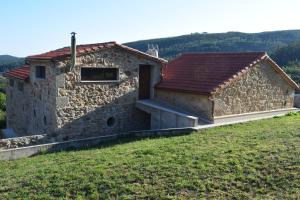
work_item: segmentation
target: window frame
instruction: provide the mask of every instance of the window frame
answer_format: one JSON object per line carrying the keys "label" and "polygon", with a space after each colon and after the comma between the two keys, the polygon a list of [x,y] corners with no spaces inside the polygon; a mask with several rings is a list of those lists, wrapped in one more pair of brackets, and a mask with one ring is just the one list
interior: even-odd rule
{"label": "window frame", "polygon": [[[36,67],[35,65],[35,78],[38,79],[46,79],[46,67],[41,65],[37,65]],[[40,72],[44,71],[43,72],[43,73]],[[40,75],[43,74],[43,76]],[[42,69],[44,70],[41,70]]]}
{"label": "window frame", "polygon": [[[87,83],[102,83],[117,82],[121,81],[119,79],[119,75],[120,71],[119,68],[113,67],[81,67],[80,70],[80,82]],[[82,69],[92,69],[99,70],[104,69],[102,70],[108,69],[112,69],[116,70],[116,79],[114,80],[115,79],[99,80],[82,80]]]}

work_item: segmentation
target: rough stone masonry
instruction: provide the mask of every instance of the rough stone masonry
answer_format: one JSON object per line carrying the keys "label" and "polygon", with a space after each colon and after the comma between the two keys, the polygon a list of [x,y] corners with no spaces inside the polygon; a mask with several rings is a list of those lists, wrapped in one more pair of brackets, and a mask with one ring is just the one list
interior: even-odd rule
{"label": "rough stone masonry", "polygon": [[[30,68],[30,73],[29,80],[23,81],[12,78],[10,79],[16,82],[22,82],[25,88],[20,92],[15,85],[7,87],[8,101],[8,127],[13,128],[16,133],[20,136],[27,135],[50,134],[57,138],[58,140],[109,134],[130,131],[148,129],[147,117],[145,113],[135,108],[135,103],[138,99],[139,77],[139,67],[144,65],[151,68],[151,97],[154,93],[154,86],[160,79],[163,62],[160,60],[145,54],[114,46],[83,54],[77,57],[77,65],[70,72],[70,62],[68,58],[53,60],[27,58]],[[81,80],[81,68],[113,68],[118,70],[118,80],[98,81],[85,81]],[[45,66],[45,78],[43,79],[36,77],[36,66]]]}

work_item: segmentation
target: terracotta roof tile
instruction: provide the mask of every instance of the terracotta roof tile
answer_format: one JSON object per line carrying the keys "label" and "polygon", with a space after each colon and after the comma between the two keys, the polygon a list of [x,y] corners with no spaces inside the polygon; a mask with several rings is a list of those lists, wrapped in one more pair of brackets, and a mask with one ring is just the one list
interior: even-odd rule
{"label": "terracotta roof tile", "polygon": [[3,74],[4,75],[2,76],[15,78],[23,80],[28,80],[29,78],[30,69],[29,65],[25,65],[25,66],[18,68],[14,69]]}
{"label": "terracotta roof tile", "polygon": [[[238,77],[247,71],[248,68],[263,59],[269,58],[265,52],[244,52],[240,53],[197,53],[185,54],[168,63],[163,70],[163,80],[155,88],[162,89],[173,90],[185,92],[189,92],[206,95],[211,94],[221,88],[225,87]],[[298,87],[278,66],[274,66],[280,69],[282,75],[294,87]]]}
{"label": "terracotta roof tile", "polygon": [[[167,61],[163,59],[154,57],[149,55],[145,53],[132,48],[128,47],[124,45],[118,44],[115,42],[108,42],[104,43],[97,43],[93,44],[77,45],[76,51],[77,49],[77,56],[79,56],[86,53],[90,53],[101,49],[115,47],[120,48],[140,56],[142,56],[155,61],[158,62],[166,63]],[[71,56],[70,47],[65,47],[56,50],[36,55],[29,56],[25,59],[51,60],[56,60],[64,58],[69,57]]]}

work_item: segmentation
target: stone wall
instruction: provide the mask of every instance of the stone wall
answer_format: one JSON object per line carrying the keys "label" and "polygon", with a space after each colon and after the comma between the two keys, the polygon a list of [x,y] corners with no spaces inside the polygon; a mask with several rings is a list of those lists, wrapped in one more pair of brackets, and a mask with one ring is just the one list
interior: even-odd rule
{"label": "stone wall", "polygon": [[[15,83],[13,87],[7,84],[7,127],[13,129],[15,133],[19,136],[32,135],[54,133],[56,125],[55,112],[56,89],[55,76],[56,71],[52,63],[48,62],[36,61],[30,61],[30,80],[24,81],[16,79],[13,79]],[[35,66],[45,66],[46,72],[46,79],[40,79],[36,78],[35,73]],[[21,82],[25,85],[23,91],[18,90],[18,83]],[[11,78],[9,78],[8,83]]]}
{"label": "stone wall", "polygon": [[31,135],[33,136],[28,136],[20,137],[5,139],[0,139],[0,150],[10,149],[22,147],[35,145],[42,144],[47,142],[50,143],[51,141],[52,140],[45,135]]}
{"label": "stone wall", "polygon": [[264,62],[260,62],[249,70],[246,74],[243,74],[241,78],[218,93],[213,96],[214,102],[214,116],[219,116],[237,114],[254,112],[289,108],[293,107],[294,95],[294,90],[270,65]]}
{"label": "stone wall", "polygon": [[[31,135],[42,134],[47,134],[55,132],[56,122],[55,110],[56,100],[56,84],[55,80],[56,74],[56,70],[54,64],[48,61],[30,61],[30,78],[31,90],[29,94],[30,98],[31,110],[29,116],[29,124],[28,131]],[[37,78],[36,75],[36,66],[45,66],[46,74],[45,79]]]}
{"label": "stone wall", "polygon": [[[101,134],[108,134],[120,132],[144,129],[148,129],[147,116],[143,112],[135,108],[135,103],[138,99],[139,75],[139,65],[146,64],[151,65],[152,85],[156,84],[160,79],[161,64],[144,59],[131,54],[124,50],[116,48],[109,48],[90,54],[81,56],[77,58],[77,65],[72,71],[68,71],[69,66],[69,62],[60,62],[56,63],[57,71],[56,81],[57,89],[56,105],[57,127],[57,134],[66,137],[81,136],[91,136]],[[81,81],[80,72],[82,67],[108,68],[111,67],[119,69],[119,81],[84,82]]]}
{"label": "stone wall", "polygon": [[[25,82],[25,81],[13,78],[9,78],[7,81],[6,92],[7,97],[6,112],[6,120],[7,126],[8,128],[12,128],[16,134],[21,135],[25,135],[28,133],[30,112],[31,112],[31,106],[30,99],[28,94],[31,90],[31,86],[29,82]],[[23,84],[23,91],[19,90],[18,85],[19,84]],[[10,85],[11,80],[13,83],[13,85]]]}
{"label": "stone wall", "polygon": [[159,99],[160,100],[170,103],[170,104],[178,107],[178,108],[191,113],[200,118],[203,118],[210,121],[212,120],[212,102],[209,98],[208,96],[194,94],[188,93],[177,92],[164,90],[160,90],[156,89],[155,92],[155,97]]}
{"label": "stone wall", "polygon": [[300,94],[296,94],[298,95],[295,95],[294,100],[294,106],[298,108],[300,108]]}

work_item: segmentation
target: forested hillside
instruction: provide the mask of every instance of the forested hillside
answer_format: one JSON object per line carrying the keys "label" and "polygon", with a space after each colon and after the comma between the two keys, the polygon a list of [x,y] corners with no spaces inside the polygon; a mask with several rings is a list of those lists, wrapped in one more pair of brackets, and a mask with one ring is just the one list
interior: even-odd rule
{"label": "forested hillside", "polygon": [[[157,44],[160,49],[160,56],[167,59],[171,59],[180,54],[186,52],[225,52],[254,51],[267,51],[278,64],[300,84],[300,30],[288,30],[286,31],[279,31],[256,33],[243,33],[239,32],[217,33],[196,33],[174,37],[154,39],[126,43],[125,45],[138,49],[145,52],[147,49],[148,44]],[[0,73],[24,64],[24,59],[6,55],[0,56]]]}
{"label": "forested hillside", "polygon": [[160,56],[169,59],[175,57],[175,56],[184,52],[228,52],[232,51],[236,52],[241,51],[266,51],[269,53],[273,53],[277,49],[286,45],[292,42],[300,41],[300,30],[290,30],[286,31],[279,31],[256,33],[243,33],[239,32],[217,33],[209,34],[211,33],[197,33],[175,37],[155,39],[126,43],[125,45],[138,49],[142,51],[147,51],[147,44],[157,44],[160,49]]}
{"label": "forested hillside", "polygon": [[20,58],[8,55],[0,55],[0,73],[2,73],[9,70],[14,68],[17,67],[18,67],[24,64],[24,58]]}
{"label": "forested hillside", "polygon": [[299,84],[300,84],[300,42],[293,42],[288,45],[282,47],[276,50],[271,56],[280,66],[282,66],[284,71],[288,74]]}

